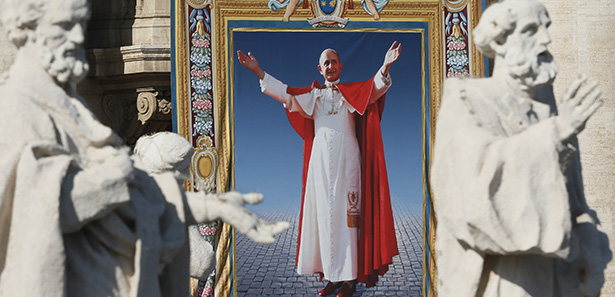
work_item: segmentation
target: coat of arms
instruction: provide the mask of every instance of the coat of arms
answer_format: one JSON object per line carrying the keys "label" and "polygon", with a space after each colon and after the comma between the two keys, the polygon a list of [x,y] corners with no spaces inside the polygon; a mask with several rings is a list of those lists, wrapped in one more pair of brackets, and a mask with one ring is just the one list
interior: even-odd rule
{"label": "coat of arms", "polygon": [[310,0],[310,2],[313,18],[308,18],[308,23],[314,27],[324,26],[331,27],[337,27],[344,28],[348,22],[348,18],[343,18],[346,10],[345,0]]}

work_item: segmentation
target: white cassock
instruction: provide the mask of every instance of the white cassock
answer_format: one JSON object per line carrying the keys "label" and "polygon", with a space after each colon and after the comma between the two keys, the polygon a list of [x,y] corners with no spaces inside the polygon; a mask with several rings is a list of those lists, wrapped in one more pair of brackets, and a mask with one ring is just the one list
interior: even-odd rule
{"label": "white cassock", "polygon": [[[306,117],[314,120],[314,138],[308,170],[303,208],[303,217],[297,268],[298,274],[312,274],[322,272],[325,278],[334,282],[356,279],[358,270],[357,259],[358,228],[348,226],[347,215],[360,216],[360,196],[361,160],[359,146],[356,136],[354,113],[357,111],[349,104],[335,86],[339,81],[332,83],[326,81],[326,88],[313,90],[302,95],[292,96],[286,92],[288,86],[266,73],[261,83],[262,92],[283,103],[290,112],[299,112]],[[369,102],[374,102],[386,92],[390,85],[390,77],[385,78],[379,70],[374,79],[374,87]]]}

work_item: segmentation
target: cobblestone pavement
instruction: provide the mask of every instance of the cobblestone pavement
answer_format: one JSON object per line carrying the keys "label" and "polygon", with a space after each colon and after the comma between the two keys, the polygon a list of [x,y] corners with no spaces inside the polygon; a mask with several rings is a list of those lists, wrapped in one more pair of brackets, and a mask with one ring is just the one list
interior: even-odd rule
{"label": "cobblestone pavement", "polygon": [[[327,281],[319,281],[317,275],[299,275],[295,273],[295,261],[297,244],[299,213],[299,203],[291,202],[273,211],[255,211],[266,220],[282,220],[290,222],[291,226],[288,230],[277,236],[275,244],[270,245],[256,244],[238,232],[236,238],[237,292],[238,297],[285,296],[317,296],[317,292],[324,287]],[[422,204],[410,202],[392,198],[395,225],[399,251],[399,256],[394,257],[388,272],[380,279],[375,287],[367,288],[362,284],[357,284],[357,290],[353,296],[400,296],[413,297],[422,295],[422,261],[423,257],[422,246]]]}

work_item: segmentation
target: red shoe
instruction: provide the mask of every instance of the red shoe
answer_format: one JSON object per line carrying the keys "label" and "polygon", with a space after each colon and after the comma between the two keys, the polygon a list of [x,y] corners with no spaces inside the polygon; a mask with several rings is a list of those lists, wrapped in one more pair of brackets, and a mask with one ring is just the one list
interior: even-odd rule
{"label": "red shoe", "polygon": [[352,296],[356,289],[356,282],[354,281],[345,281],[341,287],[340,291],[338,292],[337,297],[352,297]]}
{"label": "red shoe", "polygon": [[342,287],[343,282],[338,282],[336,283],[332,282],[328,282],[324,289],[320,290],[318,293],[319,296],[326,296],[334,293],[334,291],[338,289],[341,285]]}

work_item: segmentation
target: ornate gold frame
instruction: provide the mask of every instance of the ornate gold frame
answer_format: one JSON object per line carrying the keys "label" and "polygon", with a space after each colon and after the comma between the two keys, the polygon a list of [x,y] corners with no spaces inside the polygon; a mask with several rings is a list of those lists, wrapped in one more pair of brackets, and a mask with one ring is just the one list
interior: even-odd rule
{"label": "ornate gold frame", "polygon": [[[266,0],[174,0],[173,15],[174,71],[173,75],[174,93],[175,129],[179,134],[188,138],[192,138],[190,94],[189,54],[187,49],[180,46],[188,44],[188,25],[186,24],[188,5],[198,9],[206,7],[211,8],[212,22],[211,26],[213,71],[212,70],[214,102],[214,123],[215,139],[213,153],[200,154],[217,161],[216,176],[208,179],[216,181],[215,190],[220,191],[231,190],[228,186],[234,184],[232,169],[234,165],[233,146],[234,136],[233,125],[232,84],[229,78],[234,64],[231,41],[228,33],[233,29],[229,27],[229,21],[250,20],[280,21],[284,12],[269,10]],[[391,0],[380,13],[381,18],[379,22],[422,22],[427,24],[428,45],[426,49],[429,54],[429,60],[422,59],[429,64],[429,73],[423,73],[423,81],[429,80],[429,89],[423,88],[423,98],[429,97],[429,106],[423,106],[423,128],[423,181],[424,213],[423,228],[424,232],[423,295],[436,296],[436,269],[434,264],[435,224],[433,209],[425,197],[432,197],[428,181],[429,166],[432,147],[431,142],[435,134],[435,124],[441,96],[442,81],[445,77],[445,66],[444,13],[445,9],[452,11],[468,7],[469,29],[478,22],[481,10],[481,2],[477,0]],[[217,254],[218,262],[215,291],[215,296],[236,296],[236,290],[231,292],[231,286],[235,279],[233,270],[234,258],[229,256],[234,250],[233,240],[234,230],[225,224],[220,230]],[[470,74],[476,76],[482,76],[484,72],[484,59],[478,52],[470,50]],[[373,22],[377,31],[377,22],[361,9],[347,10],[345,15],[350,21]],[[312,16],[310,9],[297,9],[290,20],[305,20]],[[361,5],[359,0],[354,0],[356,7]],[[334,29],[342,31],[347,29]]]}

